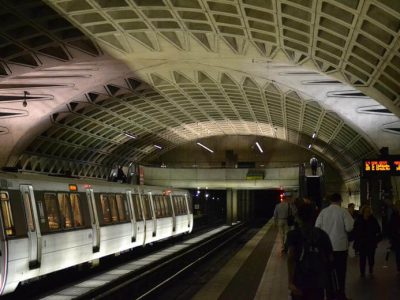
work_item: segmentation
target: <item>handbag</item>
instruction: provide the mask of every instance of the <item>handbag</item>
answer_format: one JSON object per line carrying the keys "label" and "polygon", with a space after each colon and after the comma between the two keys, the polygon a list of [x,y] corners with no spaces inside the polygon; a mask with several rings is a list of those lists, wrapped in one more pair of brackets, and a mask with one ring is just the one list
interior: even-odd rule
{"label": "handbag", "polygon": [[293,216],[292,211],[290,207],[290,204],[288,204],[288,209],[287,224],[289,226],[293,226],[294,224],[294,214]]}

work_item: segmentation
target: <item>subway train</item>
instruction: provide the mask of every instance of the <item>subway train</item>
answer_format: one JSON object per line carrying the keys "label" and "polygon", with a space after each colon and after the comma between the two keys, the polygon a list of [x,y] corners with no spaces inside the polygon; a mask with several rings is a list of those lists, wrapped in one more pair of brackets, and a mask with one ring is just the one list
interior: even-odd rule
{"label": "subway train", "polygon": [[138,186],[94,180],[55,177],[32,174],[0,173],[0,295],[14,291],[19,284],[55,271],[88,262],[98,262],[99,258],[114,254],[175,236],[191,232],[193,227],[192,201],[188,192],[184,190],[171,190],[160,187]]}

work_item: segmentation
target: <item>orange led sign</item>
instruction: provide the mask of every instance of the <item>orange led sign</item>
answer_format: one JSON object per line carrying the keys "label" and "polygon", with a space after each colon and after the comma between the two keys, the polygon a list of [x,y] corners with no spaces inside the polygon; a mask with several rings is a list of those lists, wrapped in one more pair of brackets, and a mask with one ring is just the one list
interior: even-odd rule
{"label": "orange led sign", "polygon": [[389,162],[385,160],[378,161],[376,160],[372,160],[368,161],[368,160],[364,162],[364,170],[367,171],[389,171],[391,170],[391,166],[387,163]]}
{"label": "orange led sign", "polygon": [[376,175],[382,174],[395,175],[400,176],[400,158],[397,156],[394,157],[391,157],[383,159],[369,159],[363,160],[362,165],[361,171],[363,176]]}

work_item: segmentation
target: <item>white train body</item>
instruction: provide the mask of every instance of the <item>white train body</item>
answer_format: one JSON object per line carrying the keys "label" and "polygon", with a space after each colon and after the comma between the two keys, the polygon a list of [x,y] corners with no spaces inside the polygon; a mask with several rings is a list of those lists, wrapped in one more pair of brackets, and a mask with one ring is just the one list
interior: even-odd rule
{"label": "white train body", "polygon": [[59,270],[84,263],[150,243],[193,231],[193,217],[191,199],[185,190],[167,191],[160,187],[136,186],[102,181],[8,173],[0,173],[0,295],[14,291],[19,283]]}

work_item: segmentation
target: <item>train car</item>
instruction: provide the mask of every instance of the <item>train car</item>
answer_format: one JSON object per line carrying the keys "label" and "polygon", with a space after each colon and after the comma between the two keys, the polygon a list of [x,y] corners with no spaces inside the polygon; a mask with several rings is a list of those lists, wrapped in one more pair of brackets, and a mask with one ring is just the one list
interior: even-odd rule
{"label": "train car", "polygon": [[53,177],[33,174],[0,173],[0,295],[14,291],[20,283],[66,268],[88,262],[93,262],[105,256],[114,254],[182,234],[190,233],[193,228],[192,204],[189,194],[184,190],[171,190],[160,187],[138,186],[95,180]]}

